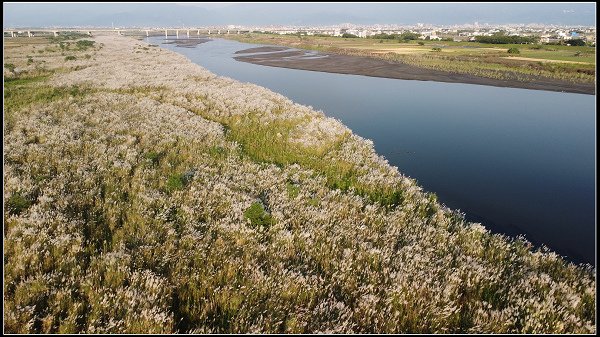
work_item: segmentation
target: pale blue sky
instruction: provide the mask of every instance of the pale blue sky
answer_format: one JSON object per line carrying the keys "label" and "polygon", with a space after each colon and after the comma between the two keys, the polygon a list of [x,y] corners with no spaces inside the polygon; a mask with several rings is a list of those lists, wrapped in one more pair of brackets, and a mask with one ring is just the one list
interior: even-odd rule
{"label": "pale blue sky", "polygon": [[513,23],[534,23],[596,26],[595,3],[566,3],[559,3],[415,3],[219,3],[3,3],[4,27],[16,27],[69,26],[84,25],[109,27],[113,24],[120,27],[135,26],[198,26],[231,24],[238,25],[263,25],[280,24],[303,25],[323,25],[344,23],[367,24],[404,24],[427,23],[446,25],[478,22],[494,24]]}

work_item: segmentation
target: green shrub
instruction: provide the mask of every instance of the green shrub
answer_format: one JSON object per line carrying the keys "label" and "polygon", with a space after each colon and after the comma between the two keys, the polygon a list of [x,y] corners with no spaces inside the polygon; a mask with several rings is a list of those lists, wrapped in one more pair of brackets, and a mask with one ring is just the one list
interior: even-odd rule
{"label": "green shrub", "polygon": [[567,42],[571,46],[585,46],[586,44],[584,40],[580,39],[573,39]]}
{"label": "green shrub", "polygon": [[176,190],[181,189],[190,183],[195,173],[195,171],[194,170],[190,170],[180,174],[175,174],[170,176],[167,181],[166,188],[169,192]]}
{"label": "green shrub", "polygon": [[506,51],[510,54],[520,54],[520,50],[517,48],[514,47],[507,50],[509,51]]}
{"label": "green shrub", "polygon": [[435,47],[431,49],[433,50],[431,51],[437,52],[441,52],[441,48],[437,47]]}
{"label": "green shrub", "polygon": [[164,156],[162,155],[164,154],[152,151],[150,152],[149,152],[144,155],[145,159],[147,159],[150,164],[154,166],[159,164],[160,159]]}
{"label": "green shrub", "polygon": [[418,44],[422,46],[423,44],[424,46],[424,42],[423,41],[419,41]]}
{"label": "green shrub", "polygon": [[168,179],[166,184],[167,190],[171,191],[183,188],[184,184],[183,177],[181,174],[174,174],[176,175],[171,175]]}
{"label": "green shrub", "polygon": [[13,72],[14,74],[16,66],[14,64],[10,63],[6,63],[4,66],[4,68],[5,68],[11,72]]}
{"label": "green shrub", "polygon": [[289,197],[293,199],[294,198],[298,196],[300,188],[293,183],[287,182],[286,187],[287,192]]}
{"label": "green shrub", "polygon": [[95,43],[94,41],[88,40],[80,40],[76,42],[76,45],[79,50],[84,50],[90,47],[93,47]]}
{"label": "green shrub", "polygon": [[76,57],[72,55],[67,56],[65,57],[65,61],[77,60],[76,59]]}
{"label": "green shrub", "polygon": [[10,196],[6,202],[6,207],[9,214],[16,215],[20,214],[31,206],[31,201],[25,197],[19,192],[18,192]]}
{"label": "green shrub", "polygon": [[258,202],[254,202],[249,208],[245,210],[244,215],[250,222],[251,227],[256,229],[261,228],[265,228],[275,224],[275,221],[269,213],[263,207],[262,203]]}

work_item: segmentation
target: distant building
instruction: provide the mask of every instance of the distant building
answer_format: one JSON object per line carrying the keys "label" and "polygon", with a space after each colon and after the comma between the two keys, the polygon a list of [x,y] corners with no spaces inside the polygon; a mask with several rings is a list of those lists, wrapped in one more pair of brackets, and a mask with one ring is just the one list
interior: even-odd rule
{"label": "distant building", "polygon": [[540,43],[549,43],[550,41],[550,35],[542,35],[540,38]]}
{"label": "distant building", "polygon": [[437,35],[435,31],[425,31],[421,33],[422,35],[418,37],[419,39],[426,40],[441,40],[442,38],[438,36]]}

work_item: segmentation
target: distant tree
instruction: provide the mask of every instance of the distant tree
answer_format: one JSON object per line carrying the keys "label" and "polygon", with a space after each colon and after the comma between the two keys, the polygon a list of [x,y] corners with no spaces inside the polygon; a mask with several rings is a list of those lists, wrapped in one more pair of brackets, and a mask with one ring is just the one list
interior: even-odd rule
{"label": "distant tree", "polygon": [[566,42],[572,46],[585,46],[586,44],[584,40],[580,39],[573,39]]}
{"label": "distant tree", "polygon": [[506,51],[510,54],[520,54],[520,50],[517,48],[514,47],[507,50],[509,51]]}
{"label": "distant tree", "polygon": [[348,33],[344,33],[342,36],[342,38],[358,38],[358,36],[353,34]]}
{"label": "distant tree", "polygon": [[389,34],[383,33],[381,34],[376,34],[372,36],[372,38],[377,39],[395,39],[397,36],[397,34]]}
{"label": "distant tree", "polygon": [[417,40],[419,36],[420,35],[413,33],[409,32],[405,32],[401,34],[385,34],[387,33],[377,34],[374,35],[370,38],[377,39],[384,39],[395,40],[393,39],[400,40]]}
{"label": "distant tree", "polygon": [[420,35],[415,33],[409,32],[405,32],[401,34],[400,34],[399,38],[405,40],[417,40],[419,36]]}
{"label": "distant tree", "polygon": [[423,41],[419,41],[418,44],[420,45],[424,45],[424,42]]}
{"label": "distant tree", "polygon": [[536,37],[530,37],[510,35],[506,35],[502,32],[496,33],[491,36],[475,36],[476,41],[481,43],[500,44],[517,44],[536,43],[539,39]]}

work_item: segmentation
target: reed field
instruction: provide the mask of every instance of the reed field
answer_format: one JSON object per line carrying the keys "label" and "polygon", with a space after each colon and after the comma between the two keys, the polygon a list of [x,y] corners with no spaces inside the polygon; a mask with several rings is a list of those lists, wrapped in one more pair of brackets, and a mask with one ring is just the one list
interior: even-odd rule
{"label": "reed field", "polygon": [[361,138],[337,120],[261,87],[214,75],[183,56],[131,38],[114,36],[72,37],[64,39],[26,38],[4,39],[4,332],[11,333],[596,333],[596,268],[570,263],[547,248],[535,249],[527,240],[489,233],[481,224],[465,222],[464,215],[439,203],[434,193],[427,192],[376,153],[371,141]]}

